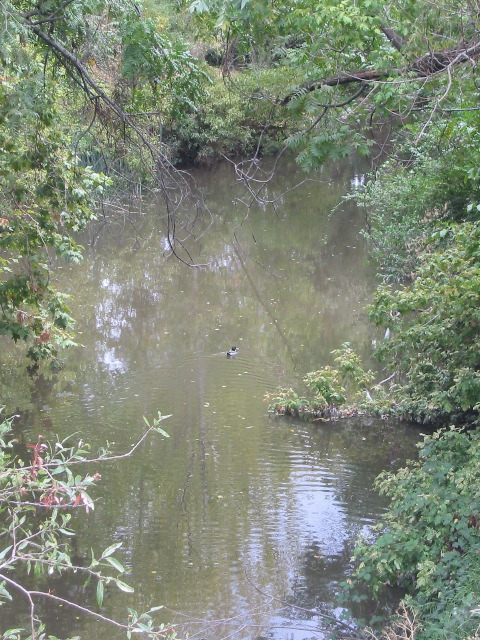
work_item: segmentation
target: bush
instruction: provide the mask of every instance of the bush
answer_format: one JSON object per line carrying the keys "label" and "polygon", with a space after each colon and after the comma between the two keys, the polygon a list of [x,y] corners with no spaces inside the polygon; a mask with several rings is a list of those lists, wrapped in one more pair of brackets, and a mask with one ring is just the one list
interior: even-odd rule
{"label": "bush", "polygon": [[278,79],[278,71],[274,69],[253,70],[236,73],[232,79],[225,79],[215,74],[201,105],[197,104],[196,112],[187,119],[172,122],[165,132],[165,139],[173,150],[173,159],[178,162],[189,163],[217,159],[223,154],[232,156],[253,153],[259,144],[263,152],[271,151],[280,146],[281,142],[295,123],[287,124],[286,120],[276,115],[273,105],[277,98],[275,84]]}
{"label": "bush", "polygon": [[443,251],[436,251],[425,258],[412,285],[395,290],[390,287],[382,287],[376,292],[374,304],[370,308],[370,319],[389,330],[390,339],[383,340],[376,353],[380,360],[385,361],[390,370],[398,373],[399,385],[393,393],[398,416],[420,422],[439,423],[477,421],[480,403],[480,223],[465,223],[451,228],[451,246]]}
{"label": "bush", "polygon": [[363,368],[359,356],[354,352],[349,343],[344,343],[341,348],[331,352],[336,356],[334,361],[338,368],[326,366],[319,370],[307,374],[303,380],[313,395],[310,400],[304,397],[300,397],[293,389],[280,389],[273,393],[266,394],[265,398],[269,405],[269,409],[279,415],[312,415],[317,418],[330,419],[337,419],[341,417],[350,417],[359,413],[359,409],[356,405],[360,405],[364,408],[366,398],[370,402],[369,394],[367,388],[374,378],[371,371],[366,372]]}
{"label": "bush", "polygon": [[395,159],[385,163],[378,172],[375,180],[370,180],[363,191],[357,194],[357,201],[367,209],[369,228],[368,237],[371,242],[371,253],[381,267],[381,274],[390,279],[398,280],[414,276],[433,231],[447,222],[473,221],[479,218],[480,188],[480,128],[477,121],[479,115],[469,114],[462,118],[445,123],[423,136],[420,143],[412,142],[419,132],[415,126],[411,131],[411,139],[396,150]]}
{"label": "bush", "polygon": [[416,637],[420,640],[461,640],[474,633],[478,626],[478,612],[480,605],[478,582],[480,575],[480,467],[478,463],[480,452],[480,432],[467,433],[452,427],[426,437],[420,448],[419,460],[394,473],[383,472],[375,482],[379,492],[390,498],[391,502],[382,524],[377,527],[379,535],[372,544],[364,539],[357,544],[354,557],[356,568],[349,589],[367,585],[375,597],[386,585],[399,585],[409,591],[405,601],[409,608],[418,611],[421,630]]}

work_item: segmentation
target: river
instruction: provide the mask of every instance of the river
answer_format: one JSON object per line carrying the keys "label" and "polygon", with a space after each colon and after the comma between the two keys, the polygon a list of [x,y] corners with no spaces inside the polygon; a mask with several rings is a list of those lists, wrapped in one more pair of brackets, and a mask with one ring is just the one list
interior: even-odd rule
{"label": "river", "polygon": [[[156,619],[179,624],[179,636],[210,640],[268,638],[325,638],[323,619],[286,603],[332,615],[343,613],[337,602],[338,585],[351,571],[350,558],[356,536],[369,532],[385,510],[385,502],[371,488],[380,470],[396,468],[414,454],[419,431],[409,427],[368,420],[311,423],[270,416],[262,397],[279,386],[299,386],[305,373],[332,362],[331,351],[347,341],[367,355],[376,336],[363,311],[377,283],[361,233],[363,212],[341,197],[363,180],[361,167],[353,160],[329,165],[296,189],[289,191],[303,176],[293,162],[286,159],[268,190],[269,197],[278,197],[277,207],[246,207],[237,199],[243,195],[227,163],[194,171],[195,180],[205,194],[212,217],[199,220],[185,243],[199,269],[168,256],[161,207],[150,199],[132,201],[125,210],[89,230],[83,239],[86,257],[81,265],[58,265],[57,287],[70,293],[81,347],[66,351],[64,368],[52,376],[27,377],[20,350],[2,341],[0,381],[7,412],[17,412],[16,433],[24,442],[73,434],[96,449],[108,442],[115,453],[125,452],[144,432],[143,416],[172,415],[161,424],[171,437],[152,436],[128,459],[101,465],[102,480],[92,494],[97,501],[93,513],[75,516],[74,557],[80,563],[114,542],[123,542],[116,555],[128,569],[125,580],[136,589],[131,596],[109,587],[101,613],[124,620],[128,606],[138,611],[163,604]],[[100,633],[116,636],[99,622],[59,607],[40,609],[51,634],[95,640]],[[95,608],[94,584],[85,589],[79,577],[50,580],[48,585],[55,593]],[[0,609],[1,628],[22,622],[21,608]],[[237,345],[239,355],[227,359],[226,350]]]}

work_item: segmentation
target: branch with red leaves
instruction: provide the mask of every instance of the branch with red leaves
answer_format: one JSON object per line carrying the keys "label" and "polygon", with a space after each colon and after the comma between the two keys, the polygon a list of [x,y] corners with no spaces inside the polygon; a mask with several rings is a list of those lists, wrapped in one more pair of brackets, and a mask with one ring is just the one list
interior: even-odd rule
{"label": "branch with red leaves", "polygon": [[[31,463],[25,465],[11,454],[15,440],[10,440],[11,421],[0,422],[0,448],[3,453],[0,459],[0,538],[4,542],[0,547],[0,603],[21,593],[27,601],[30,611],[31,639],[37,638],[42,628],[35,615],[35,600],[40,597],[59,602],[125,630],[127,634],[148,628],[147,637],[154,639],[163,638],[172,632],[161,625],[155,627],[149,611],[126,624],[106,617],[92,609],[58,597],[52,593],[33,590],[24,586],[20,577],[26,572],[48,576],[55,572],[64,574],[69,572],[85,578],[85,587],[92,579],[97,585],[96,594],[98,607],[102,607],[105,587],[112,585],[127,593],[133,592],[132,588],[120,579],[125,570],[122,564],[113,555],[122,543],[111,544],[96,558],[92,549],[91,558],[83,567],[71,562],[68,540],[76,534],[70,527],[72,508],[83,508],[88,512],[94,508],[94,503],[87,491],[102,478],[97,471],[80,476],[70,471],[71,465],[106,462],[131,456],[153,430],[168,438],[168,434],[158,426],[167,416],[158,415],[151,424],[144,418],[147,428],[128,452],[112,456],[106,449],[97,457],[90,460],[81,440],[73,446],[66,440],[50,445],[40,435],[36,444],[28,444],[27,448],[31,453]],[[16,632],[11,639],[20,640],[21,635]]]}

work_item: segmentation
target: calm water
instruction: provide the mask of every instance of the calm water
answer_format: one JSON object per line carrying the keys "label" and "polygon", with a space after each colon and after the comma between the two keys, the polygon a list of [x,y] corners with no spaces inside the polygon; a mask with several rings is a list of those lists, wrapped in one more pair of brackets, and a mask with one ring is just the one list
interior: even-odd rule
{"label": "calm water", "polygon": [[[124,619],[127,606],[139,610],[161,604],[160,621],[182,623],[179,637],[248,639],[267,635],[280,638],[324,637],[321,619],[283,604],[287,602],[326,613],[340,614],[335,598],[339,583],[347,574],[354,539],[378,520],[386,505],[372,490],[373,479],[383,469],[396,467],[413,454],[418,433],[411,429],[365,421],[311,424],[268,416],[262,396],[280,385],[300,385],[303,374],[331,362],[331,351],[347,340],[368,355],[373,336],[363,310],[376,284],[361,235],[362,215],[351,203],[341,203],[341,196],[362,177],[353,162],[330,166],[301,187],[280,198],[276,211],[268,207],[247,209],[235,199],[240,193],[227,164],[195,172],[195,179],[206,192],[212,218],[207,232],[205,218],[194,225],[197,241],[186,240],[186,246],[202,268],[192,268],[168,257],[159,206],[143,201],[130,204],[130,211],[89,232],[83,265],[59,268],[59,287],[75,295],[72,305],[83,347],[68,352],[64,369],[54,377],[28,378],[18,350],[2,342],[0,380],[7,411],[18,413],[17,435],[25,440],[75,433],[95,449],[108,441],[115,452],[125,452],[143,433],[143,415],[172,414],[162,425],[171,437],[152,436],[131,458],[102,466],[95,512],[76,518],[75,558],[78,562],[115,541],[124,542],[116,556],[128,567],[127,582],[135,587],[135,594],[128,596],[112,589],[107,592],[102,614]],[[43,610],[51,634],[94,640],[101,633],[116,636],[98,622],[67,613],[64,608]],[[93,587],[83,589],[81,580],[56,580],[48,584],[57,593],[96,608]],[[278,195],[302,177],[294,165],[286,161],[276,183],[269,186],[269,195]],[[0,626],[19,621],[21,613],[0,609]],[[240,347],[237,357],[227,360],[225,353],[232,344]]]}

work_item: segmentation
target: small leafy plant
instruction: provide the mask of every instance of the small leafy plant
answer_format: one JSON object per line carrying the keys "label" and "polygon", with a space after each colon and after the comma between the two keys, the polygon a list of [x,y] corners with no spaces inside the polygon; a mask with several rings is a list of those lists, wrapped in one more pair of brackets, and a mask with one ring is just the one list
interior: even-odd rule
{"label": "small leafy plant", "polygon": [[310,404],[306,398],[300,396],[291,388],[280,388],[271,393],[266,393],[264,398],[266,402],[268,402],[269,409],[278,415],[297,416],[308,412]]}
{"label": "small leafy plant", "polygon": [[[53,574],[75,573],[84,577],[85,585],[96,582],[96,600],[98,608],[102,607],[106,588],[112,585],[127,593],[132,593],[134,589],[121,579],[126,570],[114,554],[122,543],[111,544],[98,555],[92,549],[90,561],[81,566],[73,563],[70,551],[70,540],[76,535],[71,526],[72,511],[82,507],[88,514],[96,505],[89,492],[102,478],[97,468],[104,461],[130,456],[152,431],[156,431],[165,437],[169,437],[159,424],[168,416],[159,415],[150,423],[145,419],[148,428],[129,452],[116,456],[103,449],[95,459],[89,458],[89,448],[81,440],[75,443],[68,439],[50,444],[40,435],[36,443],[28,444],[24,451],[31,460],[23,461],[23,453],[18,454],[18,444],[12,436],[12,420],[6,419],[0,423],[0,543],[0,605],[22,593],[30,608],[30,634],[22,629],[11,629],[4,631],[2,637],[11,640],[47,638],[44,626],[37,620],[35,602],[39,599],[48,599],[81,611],[85,614],[98,618],[126,632],[128,637],[133,633],[146,632],[148,638],[165,638],[172,630],[155,624],[151,614],[162,607],[156,607],[140,615],[132,610],[127,624],[108,618],[93,608],[87,608],[55,595],[49,590],[42,591],[23,584],[22,576],[26,573],[46,580]],[[95,472],[80,473],[77,466],[95,465]]]}
{"label": "small leafy plant", "polygon": [[354,415],[358,415],[359,409],[353,406],[353,402],[364,400],[367,387],[373,382],[373,375],[371,371],[365,371],[362,366],[360,358],[348,343],[344,343],[341,349],[333,350],[334,362],[338,367],[326,366],[317,371],[308,373],[304,378],[304,382],[313,395],[310,400],[304,397],[300,397],[293,389],[281,389],[265,396],[270,410],[280,415],[312,415],[317,418],[332,419]]}

